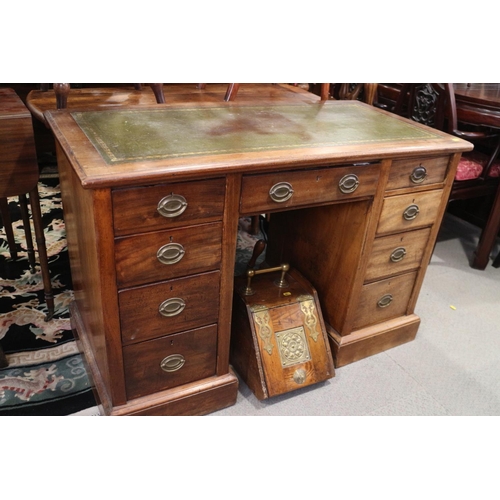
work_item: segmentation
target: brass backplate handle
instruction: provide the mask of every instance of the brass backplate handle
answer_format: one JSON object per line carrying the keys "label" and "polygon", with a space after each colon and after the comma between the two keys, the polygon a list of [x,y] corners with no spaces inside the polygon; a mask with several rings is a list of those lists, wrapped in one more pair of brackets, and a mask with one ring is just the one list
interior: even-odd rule
{"label": "brass backplate handle", "polygon": [[378,304],[377,302],[378,307],[383,308],[387,307],[391,304],[393,300],[393,296],[391,294],[387,294],[385,295],[379,299]]}
{"label": "brass backplate handle", "polygon": [[426,168],[422,165],[420,164],[419,166],[414,168],[414,169],[410,175],[410,181],[416,184],[419,184],[423,182],[427,176],[427,172]]}
{"label": "brass backplate handle", "polygon": [[291,184],[287,182],[279,182],[272,186],[269,191],[269,195],[274,202],[278,203],[282,203],[288,200],[293,196],[294,192],[293,188]]}
{"label": "brass backplate handle", "polygon": [[184,366],[186,359],[180,354],[173,354],[166,357],[160,362],[160,366],[162,370],[169,373],[174,372],[178,370]]}
{"label": "brass backplate handle", "polygon": [[169,243],[164,245],[158,250],[157,255],[158,260],[163,264],[169,265],[174,264],[180,261],[183,257],[185,253],[184,247],[180,244],[176,243]]}
{"label": "brass backplate handle", "polygon": [[398,247],[391,253],[390,260],[395,263],[400,262],[406,255],[406,249],[403,247]]}
{"label": "brass backplate handle", "polygon": [[345,194],[349,194],[353,192],[358,188],[359,184],[359,179],[357,175],[353,174],[347,174],[340,179],[339,184],[339,188],[341,192]]}
{"label": "brass backplate handle", "polygon": [[178,216],[182,214],[186,209],[188,205],[187,201],[183,196],[172,193],[172,194],[166,196],[161,199],[157,206],[157,211],[164,217],[169,218],[173,218]]}
{"label": "brass backplate handle", "polygon": [[416,218],[419,213],[419,209],[418,205],[414,204],[411,204],[413,205],[408,206],[403,213],[403,218],[408,221],[413,220]]}
{"label": "brass backplate handle", "polygon": [[186,306],[186,302],[182,298],[174,297],[175,298],[170,298],[162,302],[159,307],[159,312],[162,316],[167,317],[172,317],[176,316],[182,312]]}

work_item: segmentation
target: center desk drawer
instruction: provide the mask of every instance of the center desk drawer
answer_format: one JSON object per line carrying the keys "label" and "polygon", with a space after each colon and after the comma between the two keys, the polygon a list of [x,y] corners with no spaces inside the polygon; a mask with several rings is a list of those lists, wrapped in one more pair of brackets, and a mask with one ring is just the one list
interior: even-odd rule
{"label": "center desk drawer", "polygon": [[205,327],[176,334],[123,347],[124,366],[127,396],[129,400],[206,378],[215,375],[216,368],[217,338],[217,329],[216,325]]}
{"label": "center desk drawer", "polygon": [[379,164],[372,165],[341,167],[337,168],[333,167],[310,170],[288,171],[269,174],[247,175],[243,177],[240,210],[241,215],[277,211],[286,208],[315,205],[354,198],[373,196],[376,190],[380,171]]}
{"label": "center desk drawer", "polygon": [[119,292],[119,299],[122,343],[126,344],[154,338],[210,324],[217,322],[219,305],[219,291],[220,271],[212,272],[124,290]]}
{"label": "center desk drawer", "polygon": [[436,220],[442,198],[443,190],[434,190],[432,191],[422,192],[405,195],[386,197],[383,202],[382,210],[377,230],[377,234],[383,234],[414,229],[432,225]]}
{"label": "center desk drawer", "polygon": [[115,251],[117,282],[119,288],[127,287],[156,282],[203,272],[218,269],[221,261],[221,248],[222,226],[220,222],[202,225],[137,235],[115,239]]}
{"label": "center desk drawer", "polygon": [[115,235],[119,236],[136,233],[138,228],[143,232],[183,226],[195,223],[203,223],[221,220],[224,206],[225,178],[205,180],[201,182],[189,182],[116,190],[112,192],[113,208],[113,215]]}

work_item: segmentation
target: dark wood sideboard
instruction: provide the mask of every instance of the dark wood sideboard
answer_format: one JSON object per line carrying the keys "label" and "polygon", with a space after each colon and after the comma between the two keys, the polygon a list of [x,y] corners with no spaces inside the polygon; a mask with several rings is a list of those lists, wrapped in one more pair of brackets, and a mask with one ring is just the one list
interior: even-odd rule
{"label": "dark wood sideboard", "polygon": [[236,403],[238,380],[230,365],[230,348],[234,266],[239,216],[271,213],[267,259],[271,266],[286,260],[313,284],[318,292],[335,363],[338,367],[414,339],[421,320],[414,311],[461,153],[473,148],[469,143],[362,103],[345,101],[285,104],[262,101],[258,103],[183,104],[137,110],[69,111],[46,112],[46,119],[55,136],[75,295],[71,315],[105,413],[115,415],[200,415]]}

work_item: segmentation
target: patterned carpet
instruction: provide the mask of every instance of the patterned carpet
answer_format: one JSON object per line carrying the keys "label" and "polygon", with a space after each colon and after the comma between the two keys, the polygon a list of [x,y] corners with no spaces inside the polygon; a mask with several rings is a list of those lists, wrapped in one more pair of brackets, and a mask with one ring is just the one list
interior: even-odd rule
{"label": "patterned carpet", "polygon": [[[69,314],[69,305],[73,299],[70,269],[65,234],[62,205],[57,177],[40,181],[39,188],[50,271],[55,303],[55,316],[50,322],[43,321],[47,310],[44,299],[42,276],[38,265],[34,274],[30,272],[24,238],[24,232],[16,197],[8,200],[18,252],[18,260],[12,261],[6,239],[4,227],[0,225],[0,342],[9,363],[8,367],[0,370],[0,415],[60,416],[65,415],[100,415],[91,388],[91,382],[85,369],[70,327]],[[251,237],[248,232],[251,219],[240,219],[235,275],[243,274],[257,238],[263,237],[262,233]],[[264,258],[264,254],[257,260],[258,265]]]}
{"label": "patterned carpet", "polygon": [[90,383],[70,327],[68,307],[73,297],[60,194],[57,179],[45,179],[39,183],[39,188],[48,256],[55,303],[55,316],[50,322],[43,321],[47,310],[44,300],[42,277],[38,264],[35,273],[31,272],[28,264],[23,227],[16,198],[8,199],[18,253],[16,262],[11,259],[3,225],[0,229],[0,341],[10,366],[0,370],[0,415],[47,415],[98,414]]}

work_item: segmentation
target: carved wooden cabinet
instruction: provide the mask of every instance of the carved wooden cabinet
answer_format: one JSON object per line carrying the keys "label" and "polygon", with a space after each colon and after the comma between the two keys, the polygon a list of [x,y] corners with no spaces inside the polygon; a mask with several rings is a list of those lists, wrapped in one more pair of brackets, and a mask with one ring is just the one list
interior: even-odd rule
{"label": "carved wooden cabinet", "polygon": [[434,244],[460,154],[473,146],[466,142],[358,102],[293,103],[176,105],[139,110],[61,111],[46,113],[46,119],[55,135],[75,295],[71,319],[90,367],[104,411],[109,414],[176,415],[205,414],[235,403],[239,381],[230,366],[230,350],[234,268],[238,220],[241,215],[271,214],[266,261],[270,266],[289,261],[317,290],[336,366],[340,366],[415,338],[420,319],[413,311]]}

